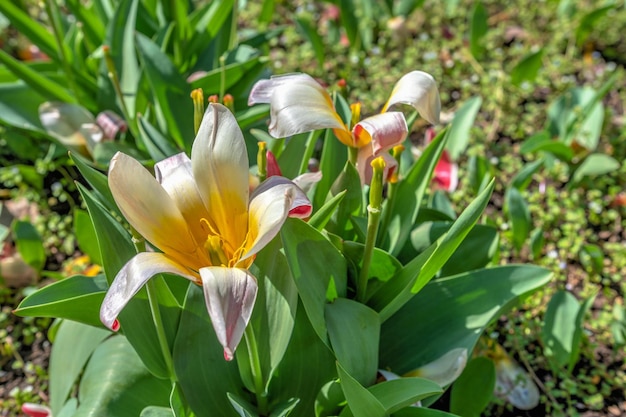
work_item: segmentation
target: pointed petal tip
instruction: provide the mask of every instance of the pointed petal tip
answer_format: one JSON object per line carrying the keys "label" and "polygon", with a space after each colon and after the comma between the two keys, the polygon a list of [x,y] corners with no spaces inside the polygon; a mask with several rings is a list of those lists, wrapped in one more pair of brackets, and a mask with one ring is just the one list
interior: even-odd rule
{"label": "pointed petal tip", "polygon": [[224,358],[225,360],[230,362],[231,361],[234,359],[234,353],[230,348],[226,347],[224,349]]}
{"label": "pointed petal tip", "polygon": [[120,328],[120,324],[118,320],[116,319],[115,319],[110,327],[112,331],[117,332]]}
{"label": "pointed petal tip", "polygon": [[38,404],[30,403],[23,403],[21,409],[21,411],[26,415],[32,417],[52,417],[52,413],[49,408]]}

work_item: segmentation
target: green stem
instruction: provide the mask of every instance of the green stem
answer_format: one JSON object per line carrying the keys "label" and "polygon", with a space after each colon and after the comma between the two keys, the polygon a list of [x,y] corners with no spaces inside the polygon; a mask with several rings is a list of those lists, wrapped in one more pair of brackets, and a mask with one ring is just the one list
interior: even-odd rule
{"label": "green stem", "polygon": [[318,139],[321,131],[312,131],[309,135],[306,142],[305,149],[298,174],[302,174],[308,171],[309,161],[312,156]]}
{"label": "green stem", "polygon": [[370,205],[367,206],[368,216],[367,233],[363,256],[363,261],[357,284],[357,292],[356,297],[358,301],[363,302],[365,301],[367,289],[369,270],[377,237],[381,212],[379,208],[375,208]]}
{"label": "green stem", "polygon": [[358,159],[358,148],[352,147],[348,147],[348,157],[350,162],[351,162],[355,167]]}
{"label": "green stem", "polygon": [[[165,332],[158,302],[156,283],[152,279],[147,281],[146,288],[153,321],[157,335],[158,340],[170,379],[172,383],[176,382],[176,378],[173,365],[173,360]],[[135,230],[131,227],[132,240],[137,253],[144,252],[146,250],[144,238]]]}
{"label": "green stem", "polygon": [[246,326],[245,335],[246,344],[249,356],[250,365],[254,382],[257,401],[258,410],[261,415],[264,416],[268,414],[268,407],[267,394],[265,391],[265,386],[263,378],[260,359],[255,335],[251,325]]}
{"label": "green stem", "polygon": [[68,59],[66,45],[63,40],[62,31],[62,25],[61,25],[58,7],[52,0],[47,0],[45,3],[45,8],[50,20],[58,50],[60,54],[61,66],[66,74],[69,86],[78,101],[80,98],[79,91],[74,80],[74,75],[69,64]]}

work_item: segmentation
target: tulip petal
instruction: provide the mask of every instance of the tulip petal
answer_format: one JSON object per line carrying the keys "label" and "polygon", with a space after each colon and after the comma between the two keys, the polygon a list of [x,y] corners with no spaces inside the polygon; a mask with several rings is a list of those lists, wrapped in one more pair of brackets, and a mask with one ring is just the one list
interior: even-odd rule
{"label": "tulip petal", "polygon": [[450,160],[449,156],[446,150],[444,150],[440,159],[434,169],[433,180],[437,185],[446,191],[451,192],[455,190],[458,185],[458,166]]}
{"label": "tulip petal", "polygon": [[224,359],[233,360],[235,350],[241,339],[250,319],[258,290],[256,279],[247,270],[236,268],[208,267],[199,269],[205,297],[206,306],[219,342],[224,348]]}
{"label": "tulip petal", "polygon": [[219,104],[210,104],[204,116],[192,148],[191,157],[193,174],[202,199],[210,216],[211,225],[224,239],[233,244],[243,242],[247,232],[247,210],[249,191],[247,151],[242,133],[235,118],[227,108]]}
{"label": "tulip petal", "polygon": [[384,112],[393,105],[400,103],[411,105],[419,112],[422,117],[432,124],[439,124],[439,116],[441,107],[439,94],[435,80],[430,74],[420,71],[413,71],[404,75],[395,85],[389,98],[382,111]]}
{"label": "tulip petal", "polygon": [[371,147],[368,146],[359,148],[356,167],[363,184],[368,184],[371,182],[373,171],[371,164],[372,160],[378,156],[384,157],[385,167],[383,173],[383,180],[386,181],[390,179],[397,166],[397,161],[387,152],[383,152],[378,155],[373,155]]}
{"label": "tulip petal", "polygon": [[118,151],[111,160],[108,180],[110,189],[117,204],[124,216],[135,229],[145,238],[164,252],[172,254],[176,253],[193,254],[196,250],[194,242],[184,218],[176,204],[167,192],[147,170],[136,160]]}
{"label": "tulip petal", "polygon": [[23,413],[30,417],[52,417],[52,412],[50,408],[38,404],[30,403],[23,403],[21,409]]}
{"label": "tulip petal", "polygon": [[143,252],[136,255],[129,261],[124,266],[118,273],[108,290],[102,303],[100,311],[100,320],[107,327],[113,330],[117,330],[116,325],[117,317],[126,305],[131,299],[150,278],[159,273],[170,273],[179,275],[195,282],[198,280],[189,270],[163,253],[147,252]]}
{"label": "tulip petal", "polygon": [[[400,112],[388,112],[375,115],[367,118],[356,124],[353,130],[354,138],[365,137],[371,139],[371,145],[373,150],[373,154],[377,156],[382,152],[390,149],[394,146],[402,143],[406,137],[408,129],[404,115]],[[364,139],[366,143],[370,140]]]}
{"label": "tulip petal", "polygon": [[277,76],[273,76],[269,79],[258,81],[252,88],[248,100],[248,105],[251,106],[255,104],[266,103],[270,103],[273,95],[277,87],[286,84],[296,82],[308,83],[312,80],[315,82],[308,74],[296,73],[286,74]]}
{"label": "tulip petal", "polygon": [[321,181],[323,176],[321,170],[316,172],[311,172],[302,174],[294,178],[292,182],[300,188],[304,193],[308,193],[312,186]]}
{"label": "tulip petal", "polygon": [[460,375],[464,369],[467,362],[468,356],[467,348],[454,348],[435,360],[419,368],[404,375],[406,377],[421,377],[429,379],[441,386],[443,388],[455,381]]}
{"label": "tulip petal", "polygon": [[249,258],[258,252],[274,238],[287,217],[291,215],[295,217],[308,217],[312,211],[312,206],[305,193],[286,178],[274,176],[269,178],[258,187],[253,194],[249,208],[249,231],[247,249],[241,261]]}
{"label": "tulip petal", "polygon": [[155,164],[155,174],[157,180],[174,201],[176,205],[185,219],[188,225],[192,225],[191,230],[197,242],[204,242],[206,239],[206,235],[200,227],[192,227],[200,224],[201,219],[209,217],[203,202],[197,185],[193,176],[191,161],[184,152],[165,159]]}
{"label": "tulip petal", "polygon": [[273,152],[272,152],[268,150],[266,153],[267,163],[267,177],[277,176],[281,176],[282,174],[276,158]]}

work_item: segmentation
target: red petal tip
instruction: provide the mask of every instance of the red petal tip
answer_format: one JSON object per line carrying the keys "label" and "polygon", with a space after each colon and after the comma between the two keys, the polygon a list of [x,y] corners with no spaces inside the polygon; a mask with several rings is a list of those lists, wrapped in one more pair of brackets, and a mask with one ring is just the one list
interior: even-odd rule
{"label": "red petal tip", "polygon": [[119,320],[115,319],[111,327],[111,331],[112,329],[115,333],[116,332],[119,330],[120,326]]}

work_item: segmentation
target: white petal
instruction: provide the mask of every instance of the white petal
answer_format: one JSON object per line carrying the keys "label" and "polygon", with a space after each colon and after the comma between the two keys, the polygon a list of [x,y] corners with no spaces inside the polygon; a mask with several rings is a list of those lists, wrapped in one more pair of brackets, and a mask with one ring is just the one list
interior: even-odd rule
{"label": "white petal", "polygon": [[203,202],[192,172],[192,166],[191,161],[184,152],[165,159],[155,164],[155,174],[157,180],[174,201],[190,228],[197,242],[204,242],[206,235],[199,226],[201,218],[208,218],[209,216]]}
{"label": "white petal", "polygon": [[135,229],[150,242],[166,253],[172,253],[177,252],[190,254],[195,252],[196,246],[183,216],[174,201],[166,191],[148,171],[136,160],[122,153],[118,152],[111,160],[108,180],[111,191],[116,202],[124,216]]}
{"label": "white petal", "polygon": [[323,175],[321,170],[316,172],[311,172],[302,174],[298,176],[293,179],[293,183],[297,185],[304,193],[308,193],[311,188],[322,179]]}
{"label": "white petal", "polygon": [[468,356],[467,349],[461,348],[456,348],[449,351],[437,359],[404,376],[414,376],[426,378],[435,382],[443,388],[455,381],[465,368]]}
{"label": "white petal", "polygon": [[253,86],[249,95],[248,104],[249,106],[260,103],[270,103],[276,88],[287,83],[297,82],[308,83],[311,81],[316,82],[309,75],[300,73],[294,73],[290,74],[286,74],[277,76],[273,76],[269,79],[259,81]]}
{"label": "white petal", "polygon": [[[377,156],[372,153],[372,148],[368,146],[359,148],[356,167],[363,184],[370,184],[373,172],[371,165],[372,160],[377,157]],[[387,181],[397,166],[397,161],[388,152],[382,152],[379,156],[383,157],[385,164],[383,175],[383,181]]]}
{"label": "white petal", "polygon": [[[306,194],[306,191],[301,188],[299,183],[309,188],[315,183],[320,181],[322,177],[321,171],[318,173],[310,173],[301,175],[292,181],[284,177],[278,176],[274,176],[269,178],[257,187],[251,197],[251,206],[256,197],[265,192],[271,188],[278,187],[273,191],[276,196],[280,196],[279,188],[285,193],[289,192],[291,197],[288,216],[298,218],[306,218],[310,216],[312,211],[312,204]],[[265,198],[272,198],[269,194]],[[258,201],[253,204],[258,204]]]}
{"label": "white petal", "polygon": [[247,270],[235,268],[212,267],[200,268],[200,274],[202,281],[205,298],[206,306],[219,342],[224,348],[224,356],[226,360],[232,360],[235,350],[241,339],[251,316],[258,288],[255,278]]}
{"label": "white petal", "polygon": [[295,214],[301,212],[307,212],[310,216],[311,203],[303,192],[289,180],[283,177],[274,176],[269,178],[256,189],[250,202],[249,213],[249,232],[247,250],[241,260],[245,260],[258,252],[274,238],[279,231],[285,220],[293,209]]}
{"label": "white petal", "polygon": [[420,71],[413,71],[404,75],[395,85],[389,98],[382,111],[384,112],[393,105],[399,103],[407,104],[413,106],[420,114],[425,119],[432,124],[439,124],[439,116],[441,107],[439,94],[435,80],[430,74]]}
{"label": "white petal", "polygon": [[102,141],[103,135],[102,131],[98,126],[94,117],[89,111],[78,105],[68,103],[56,102],[45,102],[39,108],[39,117],[41,122],[47,133],[59,140],[62,144],[79,148],[92,147],[97,143]]}
{"label": "white petal", "polygon": [[355,138],[362,135],[365,130],[371,139],[371,145],[375,156],[379,155],[381,152],[386,151],[397,145],[402,143],[406,137],[408,129],[404,115],[400,112],[386,112],[369,117],[356,124],[353,130]]}
{"label": "white petal", "polygon": [[136,255],[128,262],[124,266],[118,273],[108,290],[102,303],[100,313],[100,319],[104,325],[113,330],[116,330],[116,321],[118,316],[122,310],[130,300],[149,279],[156,274],[161,273],[170,273],[182,276],[193,281],[197,281],[188,269],[161,253],[147,252],[143,252]]}
{"label": "white petal", "polygon": [[235,118],[227,108],[219,104],[211,104],[205,113],[200,127],[192,148],[191,156],[193,175],[208,213],[212,222],[211,226],[215,228],[218,233],[234,245],[239,245],[244,241],[247,230],[247,209],[249,192],[248,169],[248,158],[244,138]]}

